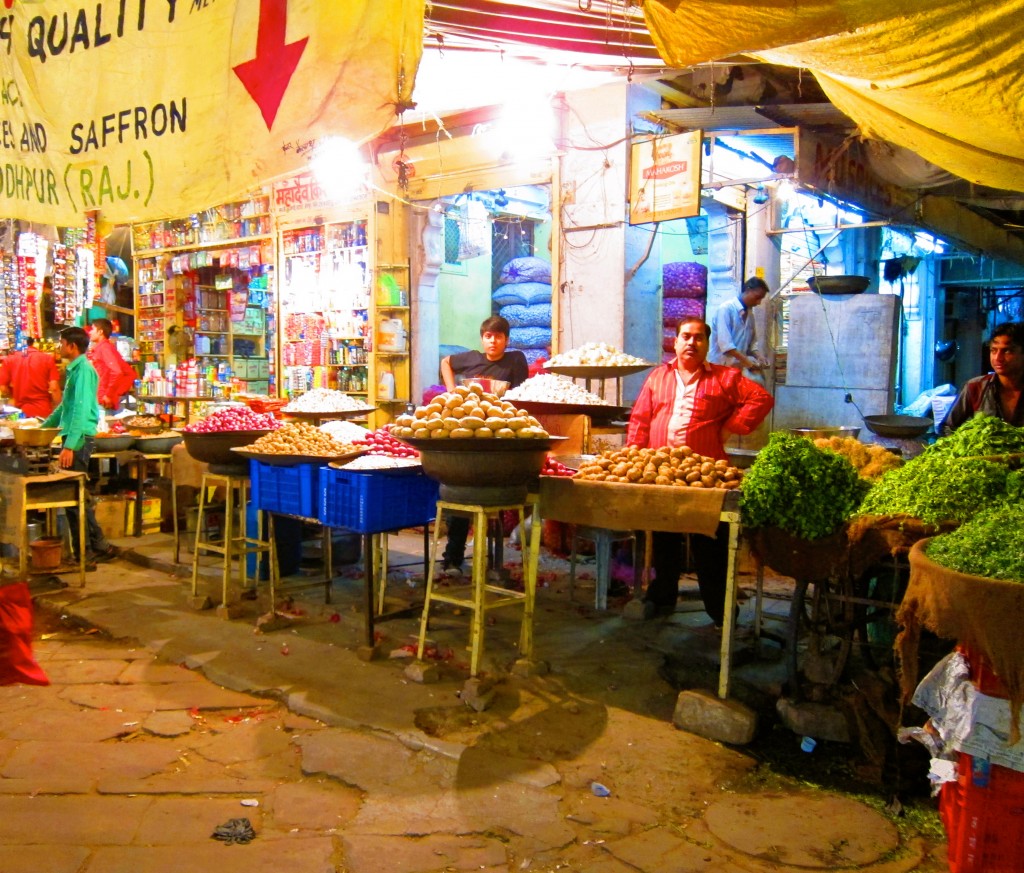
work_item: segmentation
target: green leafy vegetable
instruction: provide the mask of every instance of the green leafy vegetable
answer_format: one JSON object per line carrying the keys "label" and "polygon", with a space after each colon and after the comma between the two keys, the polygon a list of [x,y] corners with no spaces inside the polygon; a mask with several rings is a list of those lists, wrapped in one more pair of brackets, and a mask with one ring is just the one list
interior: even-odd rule
{"label": "green leafy vegetable", "polygon": [[926,554],[936,562],[959,572],[991,578],[1024,583],[1024,506],[1003,504],[983,511],[953,531],[935,538],[927,545]]}
{"label": "green leafy vegetable", "polygon": [[760,451],[755,461],[744,477],[742,488],[741,510],[744,524],[754,527],[779,527],[803,539],[814,540],[831,534],[847,520],[860,501],[868,487],[847,458],[816,447],[812,441],[802,437],[777,432],[770,435],[768,445]]}
{"label": "green leafy vegetable", "polygon": [[947,457],[923,453],[903,466],[888,473],[871,489],[858,509],[858,515],[907,515],[927,523],[968,520],[980,511],[1006,499],[1007,467],[985,460]]}
{"label": "green leafy vegetable", "polygon": [[1024,428],[1015,427],[994,416],[979,414],[963,423],[954,433],[939,439],[922,453],[931,456],[962,457],[977,457],[1024,453]]}

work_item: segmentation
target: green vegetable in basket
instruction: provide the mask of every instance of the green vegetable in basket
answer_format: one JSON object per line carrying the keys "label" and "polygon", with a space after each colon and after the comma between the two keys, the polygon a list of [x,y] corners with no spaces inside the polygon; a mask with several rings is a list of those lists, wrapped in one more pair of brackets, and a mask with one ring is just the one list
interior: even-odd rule
{"label": "green vegetable in basket", "polygon": [[782,433],[773,433],[744,477],[742,488],[741,510],[744,524],[753,527],[779,527],[800,538],[814,540],[831,534],[845,522],[860,502],[868,486],[847,458],[832,452],[819,449],[809,439]]}
{"label": "green vegetable in basket", "polygon": [[1024,506],[1003,504],[979,513],[972,519],[950,533],[935,537],[927,546],[926,554],[935,562],[962,573],[1015,582],[1024,583]]}
{"label": "green vegetable in basket", "polygon": [[940,455],[950,457],[980,457],[1024,453],[1024,428],[1013,426],[994,416],[979,414],[965,422],[953,433],[938,440],[924,451],[925,455]]}
{"label": "green vegetable in basket", "polygon": [[922,454],[901,467],[888,472],[867,494],[858,510],[858,515],[907,515],[927,523],[939,523],[949,521],[966,521],[982,510],[1005,501],[1008,471],[1005,466],[985,460],[949,457],[932,454]]}

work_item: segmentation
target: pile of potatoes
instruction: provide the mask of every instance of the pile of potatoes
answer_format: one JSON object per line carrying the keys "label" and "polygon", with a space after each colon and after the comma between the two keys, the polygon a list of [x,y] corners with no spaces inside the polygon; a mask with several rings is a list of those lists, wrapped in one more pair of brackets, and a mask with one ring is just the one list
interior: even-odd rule
{"label": "pile of potatoes", "polygon": [[739,488],[743,472],[724,460],[718,460],[698,454],[688,447],[638,448],[630,447],[607,451],[582,465],[574,478],[598,481],[721,489],[725,490]]}
{"label": "pile of potatoes", "polygon": [[278,454],[335,457],[366,449],[365,444],[350,444],[340,442],[318,428],[306,422],[288,422],[279,429],[265,434],[245,448],[251,451],[263,454]]}
{"label": "pile of potatoes", "polygon": [[402,415],[397,417],[390,431],[396,438],[435,439],[545,439],[550,435],[529,412],[515,408],[513,403],[499,399],[497,395],[484,391],[479,384],[459,385],[452,391],[437,396],[427,405],[418,407],[413,415]]}

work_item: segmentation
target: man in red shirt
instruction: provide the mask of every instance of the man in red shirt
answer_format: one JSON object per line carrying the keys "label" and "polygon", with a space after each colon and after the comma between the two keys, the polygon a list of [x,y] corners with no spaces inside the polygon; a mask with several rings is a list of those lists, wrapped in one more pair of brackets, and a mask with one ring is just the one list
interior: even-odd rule
{"label": "man in red shirt", "polygon": [[61,399],[58,369],[53,355],[34,348],[34,338],[28,338],[26,350],[11,352],[0,364],[0,396],[5,397],[11,396],[13,402],[26,416],[44,418],[50,414]]}
{"label": "man in red shirt", "polygon": [[[638,447],[689,446],[694,452],[717,459],[727,459],[723,441],[731,434],[749,434],[766,418],[774,403],[772,396],[755,382],[742,376],[739,369],[707,363],[711,328],[702,319],[687,319],[678,325],[675,345],[676,359],[655,369],[645,382],[630,414],[627,443]],[[691,545],[701,596],[707,612],[717,627],[723,623],[728,557],[728,526],[720,523],[715,538],[691,534]],[[653,562],[656,578],[648,587],[645,600],[645,617],[674,612],[677,599],[679,577],[682,571],[682,534],[655,531],[653,535]]]}
{"label": "man in red shirt", "polygon": [[108,410],[115,410],[119,406],[122,396],[132,388],[136,377],[134,369],[125,362],[109,338],[112,332],[112,324],[108,319],[100,318],[91,322],[89,336],[91,341],[87,354],[88,359],[96,370],[99,377],[98,399],[101,406]]}

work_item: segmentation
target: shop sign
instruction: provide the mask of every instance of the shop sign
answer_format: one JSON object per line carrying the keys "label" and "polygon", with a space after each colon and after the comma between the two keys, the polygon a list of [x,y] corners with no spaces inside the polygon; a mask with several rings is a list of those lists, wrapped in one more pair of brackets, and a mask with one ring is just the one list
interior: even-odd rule
{"label": "shop sign", "polygon": [[801,129],[798,156],[798,176],[800,183],[854,205],[881,217],[898,217],[914,199],[911,193],[878,177],[869,167],[867,157],[856,140],[832,141],[809,133]]}
{"label": "shop sign", "polygon": [[701,148],[702,131],[692,131],[666,136],[660,136],[633,143],[631,147],[630,200],[630,224],[640,224],[700,215]]}
{"label": "shop sign", "polygon": [[56,225],[81,225],[84,212],[97,209],[106,221],[124,223],[180,217],[237,198],[267,181],[306,170],[320,140],[329,136],[364,142],[395,121],[396,107],[408,104],[422,47],[424,0],[77,0],[4,0],[0,13],[0,215]]}

